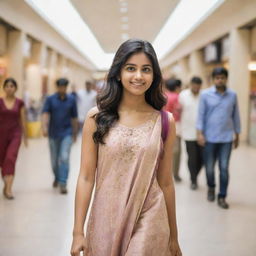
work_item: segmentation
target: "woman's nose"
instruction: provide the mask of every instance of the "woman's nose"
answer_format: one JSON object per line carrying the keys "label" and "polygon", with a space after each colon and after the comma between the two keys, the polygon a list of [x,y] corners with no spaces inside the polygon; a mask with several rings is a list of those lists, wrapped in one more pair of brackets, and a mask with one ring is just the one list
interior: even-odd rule
{"label": "woman's nose", "polygon": [[142,77],[142,74],[140,70],[137,70],[135,75],[137,79],[138,79]]}

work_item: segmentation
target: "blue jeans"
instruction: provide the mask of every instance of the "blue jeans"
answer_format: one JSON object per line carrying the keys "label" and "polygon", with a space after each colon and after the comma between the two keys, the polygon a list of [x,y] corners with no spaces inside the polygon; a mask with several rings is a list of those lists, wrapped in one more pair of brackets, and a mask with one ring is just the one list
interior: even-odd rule
{"label": "blue jeans", "polygon": [[204,158],[205,166],[206,170],[207,182],[209,188],[215,188],[215,173],[214,169],[216,161],[217,160],[218,160],[220,175],[219,174],[220,184],[220,188],[218,196],[220,199],[220,197],[225,198],[227,194],[227,190],[229,179],[229,170],[228,172],[229,163],[232,147],[232,142],[226,143],[212,143],[206,142],[206,144],[204,148]]}
{"label": "blue jeans", "polygon": [[58,183],[62,185],[66,185],[69,171],[69,163],[70,151],[72,143],[72,137],[73,136],[69,135],[62,138],[50,138],[49,141],[50,148],[51,162],[52,167],[55,178],[55,179]]}

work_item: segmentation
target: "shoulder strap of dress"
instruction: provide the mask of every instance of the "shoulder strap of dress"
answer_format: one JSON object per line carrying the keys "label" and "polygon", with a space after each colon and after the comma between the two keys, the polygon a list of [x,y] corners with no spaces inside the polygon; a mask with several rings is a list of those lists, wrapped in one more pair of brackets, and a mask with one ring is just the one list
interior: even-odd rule
{"label": "shoulder strap of dress", "polygon": [[169,129],[169,125],[168,114],[166,111],[162,110],[160,111],[161,115],[162,130],[161,135],[163,141],[164,143],[167,138]]}

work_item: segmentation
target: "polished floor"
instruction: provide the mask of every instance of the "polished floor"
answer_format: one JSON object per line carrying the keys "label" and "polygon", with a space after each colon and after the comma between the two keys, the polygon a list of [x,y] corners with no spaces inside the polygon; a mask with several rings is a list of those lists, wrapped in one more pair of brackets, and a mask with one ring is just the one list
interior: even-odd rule
{"label": "polished floor", "polygon": [[[80,140],[73,146],[71,157],[71,169],[69,183],[69,195],[62,195],[51,187],[52,183],[52,176],[50,166],[47,139],[30,140],[29,148],[21,148],[17,165],[17,172],[14,185],[15,201],[9,201],[0,196],[0,256],[68,256],[71,242],[75,185],[79,167],[80,155]],[[177,216],[179,231],[179,238],[184,256],[256,256],[256,194],[255,190],[256,178],[256,149],[241,144],[239,149],[233,151],[231,160],[230,173],[231,179],[228,200],[231,206],[229,210],[220,209],[216,203],[210,203],[206,201],[206,195],[205,176],[203,170],[200,175],[198,191],[189,190],[189,182],[186,164],[186,155],[182,157],[181,175],[183,179],[181,183],[176,184]],[[2,191],[2,183],[0,188]]]}

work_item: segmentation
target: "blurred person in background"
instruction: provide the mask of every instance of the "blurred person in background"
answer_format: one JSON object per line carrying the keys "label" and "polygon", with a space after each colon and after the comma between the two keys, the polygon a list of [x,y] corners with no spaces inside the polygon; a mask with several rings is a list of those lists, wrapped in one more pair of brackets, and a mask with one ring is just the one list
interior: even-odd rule
{"label": "blurred person in background", "polygon": [[15,96],[17,89],[17,82],[13,78],[9,78],[4,81],[3,86],[3,90],[5,94],[4,98],[0,98],[0,164],[2,176],[4,183],[3,194],[5,198],[10,200],[14,198],[12,191],[12,187],[14,179],[15,167],[17,157],[23,135],[25,146],[27,146],[27,138],[25,124],[25,113],[24,102],[20,99]]}
{"label": "blurred person in background", "polygon": [[203,148],[198,144],[197,139],[196,123],[198,111],[199,99],[199,95],[202,84],[201,78],[196,76],[191,79],[189,88],[182,91],[179,96],[179,102],[181,106],[181,118],[180,122],[181,126],[181,136],[185,142],[188,158],[188,168],[190,173],[191,185],[191,190],[196,190],[198,187],[197,181],[197,177],[203,165]]}
{"label": "blurred person in background", "polygon": [[[130,256],[138,255],[143,256],[182,256],[178,242],[175,207],[175,196],[173,180],[170,174],[172,161],[172,149],[175,138],[175,125],[171,114],[161,110],[165,103],[165,99],[162,93],[162,78],[160,69],[154,49],[149,42],[137,39],[132,39],[122,43],[115,56],[106,81],[106,85],[97,100],[98,108],[94,108],[89,111],[84,125],[80,172],[77,183],[75,207],[75,219],[73,233],[73,241],[71,251],[71,256],[79,256],[81,251],[87,256],[119,256],[123,255]],[[87,229],[86,237],[84,233],[84,225],[87,215],[95,182],[96,187]],[[161,136],[165,126],[165,137]]]}
{"label": "blurred person in background", "polygon": [[95,86],[95,91],[98,93],[104,88],[105,80],[103,79],[99,79],[101,80],[97,80]]}
{"label": "blurred person in background", "polygon": [[77,94],[77,99],[78,115],[79,129],[81,130],[83,125],[86,118],[86,116],[89,110],[96,105],[96,99],[97,93],[94,89],[94,84],[90,81],[86,81],[85,84],[85,88],[78,91]]}
{"label": "blurred person in background", "polygon": [[207,199],[212,203],[215,199],[215,170],[214,170],[216,161],[218,160],[220,174],[219,177],[219,182],[218,205],[224,209],[228,209],[229,205],[226,201],[227,191],[229,180],[229,163],[232,147],[237,148],[239,144],[240,122],[239,109],[238,107],[237,96],[235,92],[227,87],[228,71],[222,67],[218,67],[212,71],[213,86],[203,91],[200,96],[199,110],[197,123],[198,137],[198,143],[202,146],[204,146],[204,153],[208,190]]}
{"label": "blurred person in background", "polygon": [[69,172],[69,163],[70,153],[72,142],[76,141],[78,127],[77,120],[77,109],[75,100],[73,96],[67,94],[67,87],[69,82],[66,78],[61,78],[56,81],[57,89],[57,93],[54,94],[48,97],[47,98],[44,104],[42,112],[42,127],[43,135],[49,137],[49,141],[51,161],[54,177],[53,188],[60,186],[60,191],[63,195],[67,193],[67,180]]}
{"label": "blurred person in background", "polygon": [[37,103],[35,99],[30,98],[29,101],[26,112],[27,112],[27,121],[29,122],[33,122],[37,121],[40,115],[40,108]]}
{"label": "blurred person in background", "polygon": [[70,94],[75,98],[73,99],[77,100],[77,92],[76,85],[73,83],[71,86],[71,93]]}
{"label": "blurred person in background", "polygon": [[176,130],[176,138],[174,147],[173,152],[173,175],[176,182],[180,182],[182,180],[179,174],[180,165],[181,147],[180,126],[180,119],[181,107],[179,101],[179,94],[181,90],[182,85],[181,80],[177,79],[170,79],[166,81],[166,87],[167,91],[166,93],[167,99],[167,103],[165,106],[165,110],[173,114],[174,120],[175,120]]}

